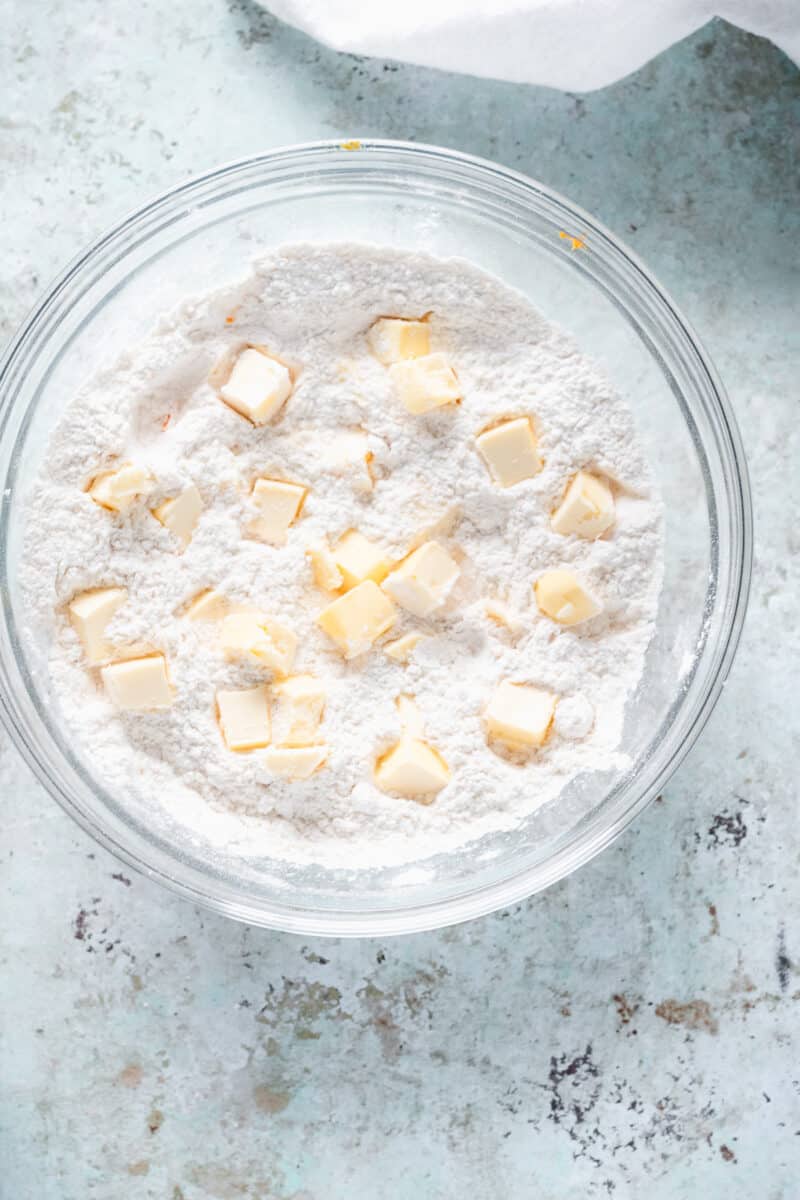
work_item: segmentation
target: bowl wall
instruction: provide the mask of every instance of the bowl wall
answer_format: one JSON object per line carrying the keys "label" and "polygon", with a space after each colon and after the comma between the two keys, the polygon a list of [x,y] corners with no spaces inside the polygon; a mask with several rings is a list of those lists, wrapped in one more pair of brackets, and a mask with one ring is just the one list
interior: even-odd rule
{"label": "bowl wall", "polygon": [[[0,599],[0,714],[40,779],[89,831],[127,861],[194,899],[251,923],[311,933],[382,934],[439,926],[501,907],[550,884],[596,854],[654,797],[701,729],[728,671],[744,612],[750,565],[750,506],[740,442],[719,382],[686,322],[637,260],[591,218],[539,185],[499,167],[440,149],[388,143],[365,143],[356,153],[325,143],[279,151],[221,168],[152,202],[103,238],[68,269],[19,333],[0,370]],[[91,761],[73,744],[51,694],[43,648],[27,628],[17,579],[26,490],[30,487],[50,431],[79,384],[98,366],[144,336],[157,316],[187,296],[234,280],[259,253],[282,242],[359,240],[466,258],[522,291],[547,318],[564,326],[601,365],[633,410],[665,504],[665,575],[657,628],[639,690],[629,704],[623,743],[632,765],[624,775],[582,776],[561,797],[514,830],[412,866],[354,873],[288,865],[223,845],[221,830],[205,836],[160,808],[107,792],[93,777]],[[575,249],[565,234],[576,235],[586,244]]]}

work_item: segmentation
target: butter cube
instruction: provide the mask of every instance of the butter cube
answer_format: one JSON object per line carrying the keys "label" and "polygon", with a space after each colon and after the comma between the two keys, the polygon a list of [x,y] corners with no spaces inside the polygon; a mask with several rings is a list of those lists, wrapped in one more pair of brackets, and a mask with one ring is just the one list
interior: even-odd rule
{"label": "butter cube", "polygon": [[220,389],[220,395],[227,404],[256,425],[265,424],[276,415],[292,391],[291,375],[287,367],[261,350],[249,346],[239,354],[227,381]]}
{"label": "butter cube", "polygon": [[169,707],[172,703],[172,693],[167,675],[165,658],[161,653],[144,657],[116,662],[102,668],[101,673],[106,692],[113,703],[119,708],[129,710],[149,710]]}
{"label": "butter cube", "polygon": [[388,365],[404,360],[413,359],[429,355],[430,337],[428,325],[422,321],[396,318],[379,318],[368,332],[368,340],[373,353],[383,364]]}
{"label": "butter cube", "polygon": [[111,511],[118,512],[125,512],[138,496],[148,489],[152,481],[146,470],[133,464],[128,463],[122,465],[114,470],[100,475],[93,480],[88,490],[91,497],[97,504]]}
{"label": "butter cube", "polygon": [[427,742],[415,737],[405,736],[377,762],[375,772],[375,782],[380,790],[412,798],[423,804],[431,803],[435,794],[445,787],[450,777],[450,771],[444,759]]}
{"label": "butter cube", "polygon": [[229,751],[244,752],[267,746],[270,741],[270,721],[269,694],[266,684],[252,688],[236,690],[219,690],[216,694],[216,699],[219,722],[224,739]]}
{"label": "butter cube", "polygon": [[536,435],[529,417],[519,417],[502,423],[478,435],[476,439],[477,446],[488,467],[493,480],[501,487],[509,487],[534,476],[541,470],[543,464],[538,452]]}
{"label": "butter cube", "polygon": [[262,540],[276,546],[281,546],[286,543],[288,530],[299,514],[308,490],[301,485],[278,480],[260,478],[256,482],[253,489],[253,500],[259,511],[259,515],[251,526],[251,531]]}
{"label": "butter cube", "polygon": [[333,558],[342,577],[344,589],[349,589],[368,579],[381,583],[390,570],[391,563],[380,547],[356,530],[350,530],[342,536],[333,548]]}
{"label": "butter cube", "polygon": [[581,470],[571,481],[561,503],[552,515],[551,524],[555,532],[564,535],[575,534],[583,538],[592,539],[599,537],[613,525],[615,518],[615,505],[612,491],[605,480]]}
{"label": "butter cube", "polygon": [[418,415],[446,405],[459,403],[462,397],[458,380],[444,353],[433,353],[422,357],[393,363],[388,369],[401,401],[408,412]]}
{"label": "butter cube", "polygon": [[337,591],[343,587],[343,578],[327,542],[323,539],[310,545],[306,550],[306,554],[311,563],[315,582],[321,589],[329,591]]}
{"label": "butter cube", "polygon": [[424,635],[417,631],[413,631],[387,644],[384,649],[387,656],[398,662],[404,664],[408,662],[415,647],[424,639]]}
{"label": "butter cube", "polygon": [[458,565],[440,543],[430,540],[414,551],[385,580],[383,587],[400,605],[418,617],[425,617],[443,605],[460,574]]}
{"label": "butter cube", "polygon": [[503,742],[513,748],[527,748],[541,746],[547,738],[552,723],[557,697],[545,690],[526,684],[518,684],[505,679],[496,688],[485,711],[485,719],[489,736]]}
{"label": "butter cube", "polygon": [[166,527],[180,539],[185,548],[188,544],[203,508],[202,498],[196,486],[192,485],[178,496],[167,500],[153,510],[153,515]]}
{"label": "butter cube", "polygon": [[325,708],[326,691],[317,679],[310,675],[291,676],[273,688],[278,704],[274,725],[274,743],[283,746],[309,746],[319,741],[320,726]]}
{"label": "butter cube", "polygon": [[209,588],[202,591],[193,599],[184,614],[188,619],[203,621],[220,621],[228,612],[228,603],[226,599],[213,589]]}
{"label": "butter cube", "polygon": [[270,747],[263,756],[263,761],[268,770],[277,775],[290,780],[303,780],[308,778],[323,766],[327,758],[328,749],[326,745],[315,745],[306,747]]}
{"label": "butter cube", "polygon": [[69,605],[70,618],[82,642],[88,662],[93,665],[101,661],[108,656],[109,648],[104,638],[105,628],[115,613],[127,600],[127,590],[120,586],[86,591],[73,599]]}
{"label": "butter cube", "polygon": [[372,580],[365,580],[328,605],[319,615],[317,619],[319,625],[337,645],[346,659],[350,659],[369,650],[376,639],[393,625],[396,619],[395,609],[390,600]]}
{"label": "butter cube", "polygon": [[602,611],[602,604],[572,572],[560,569],[547,572],[538,579],[534,586],[537,603],[540,610],[559,624],[570,626],[588,620]]}
{"label": "butter cube", "polygon": [[230,658],[241,658],[271,670],[278,675],[286,676],[290,673],[297,647],[297,639],[294,633],[271,617],[258,611],[229,613],[222,621],[221,636],[223,648]]}

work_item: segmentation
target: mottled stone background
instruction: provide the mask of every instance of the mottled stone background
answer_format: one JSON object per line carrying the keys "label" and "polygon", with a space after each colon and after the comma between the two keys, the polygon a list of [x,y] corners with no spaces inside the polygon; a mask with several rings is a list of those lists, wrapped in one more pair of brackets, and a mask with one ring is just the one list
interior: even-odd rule
{"label": "mottled stone background", "polygon": [[143,198],[215,162],[278,144],[322,136],[383,135],[429,141],[476,152],[532,173],[599,215],[643,256],[698,326],[728,385],[748,445],[755,489],[758,549],[754,594],[739,661],[707,732],[662,797],[611,850],[571,879],[515,909],[450,931],[385,942],[313,942],[240,927],[194,909],[128,872],[90,842],[36,785],[8,746],[0,743],[0,915],[2,927],[0,1196],[5,1200],[456,1200],[546,1200],[595,1196],[660,1200],[792,1200],[800,1194],[799,925],[797,782],[798,476],[798,73],[773,47],[715,23],[617,86],[583,97],[335,55],[279,24],[245,0],[0,2],[0,183],[2,187],[0,332],[8,335],[52,274],[89,239]]}

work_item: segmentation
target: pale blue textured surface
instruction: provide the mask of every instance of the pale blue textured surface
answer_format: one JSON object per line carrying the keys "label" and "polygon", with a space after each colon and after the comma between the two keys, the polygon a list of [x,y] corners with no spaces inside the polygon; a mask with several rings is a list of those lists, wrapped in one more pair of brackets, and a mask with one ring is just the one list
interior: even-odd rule
{"label": "pale blue textured surface", "polygon": [[659,801],[612,850],[571,879],[513,910],[449,931],[388,942],[310,942],[240,927],[199,912],[123,869],[79,832],[0,742],[2,986],[0,998],[0,1197],[4,1200],[376,1200],[501,1200],[647,1196],[649,1200],[793,1200],[800,1171],[800,1018],[797,775],[798,525],[798,73],[773,47],[721,25],[711,26],[618,86],[584,98],[334,55],[269,18],[245,0],[126,4],[119,0],[23,6],[2,0],[0,140],[2,191],[0,329],[8,335],[50,276],[93,235],[148,195],[218,161],[299,139],[380,135],[435,142],[485,155],[533,174],[597,214],[641,254],[698,327],[730,390],[751,456],[759,551],[751,610],[737,667],[703,739]]}

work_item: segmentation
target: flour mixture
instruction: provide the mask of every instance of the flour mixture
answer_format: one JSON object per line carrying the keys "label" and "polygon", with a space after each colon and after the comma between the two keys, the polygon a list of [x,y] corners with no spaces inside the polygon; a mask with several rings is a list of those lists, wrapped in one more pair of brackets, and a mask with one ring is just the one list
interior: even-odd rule
{"label": "flour mixture", "polygon": [[56,428],[30,499],[23,582],[34,633],[47,638],[54,693],[84,760],[108,788],[230,835],[243,851],[349,868],[412,861],[519,823],[581,773],[625,767],[620,745],[625,705],[638,683],[653,628],[661,577],[662,517],[629,411],[594,364],[515,292],[468,264],[369,245],[286,246],[258,262],[244,281],[188,301],[84,386]]}

